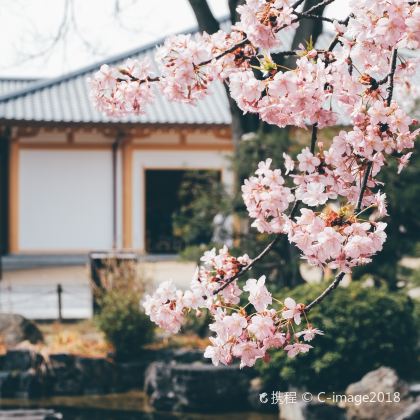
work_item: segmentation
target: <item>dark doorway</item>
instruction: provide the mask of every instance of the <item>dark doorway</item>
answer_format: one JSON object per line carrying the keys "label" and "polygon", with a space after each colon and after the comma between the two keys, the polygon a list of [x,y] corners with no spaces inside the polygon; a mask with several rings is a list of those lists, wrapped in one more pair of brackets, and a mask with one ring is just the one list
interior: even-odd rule
{"label": "dark doorway", "polygon": [[187,179],[191,182],[191,178],[195,183],[195,173],[197,176],[197,183],[200,183],[200,176],[207,172],[217,176],[220,181],[220,171],[178,170],[145,170],[146,196],[146,251],[149,253],[166,253],[171,254],[179,252],[185,247],[185,243],[181,237],[173,235],[173,217],[184,203],[182,198],[179,193],[181,184]]}

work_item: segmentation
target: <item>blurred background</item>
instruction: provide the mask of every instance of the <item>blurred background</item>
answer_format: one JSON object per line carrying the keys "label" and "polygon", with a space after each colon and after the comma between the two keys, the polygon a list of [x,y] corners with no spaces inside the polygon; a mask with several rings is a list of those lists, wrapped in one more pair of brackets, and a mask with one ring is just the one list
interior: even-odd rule
{"label": "blurred background", "polygon": [[[410,164],[399,177],[392,163],[383,172],[389,215],[386,246],[372,263],[356,270],[330,298],[311,312],[311,322],[326,333],[309,354],[292,360],[275,351],[269,363],[241,372],[237,366],[213,368],[201,357],[209,336],[207,316],[189,321],[178,336],[170,336],[152,326],[137,302],[161,282],[172,278],[179,287],[187,288],[203,251],[228,244],[234,254],[256,255],[270,239],[252,230],[239,192],[242,181],[253,173],[258,161],[271,157],[276,168],[283,166],[283,151],[295,156],[311,139],[307,130],[273,128],[242,112],[229,100],[222,85],[216,83],[207,98],[195,107],[171,103],[159,97],[143,116],[112,120],[98,113],[90,103],[87,81],[103,63],[119,65],[129,58],[153,57],[157,46],[171,33],[226,30],[237,20],[235,9],[242,0],[90,0],[18,0],[5,3],[0,11],[0,261],[0,418],[64,418],[68,419],[195,418],[271,419],[280,416],[284,419],[319,418],[392,418],[418,405],[420,308],[419,187],[420,166],[416,150]],[[249,273],[252,278],[266,273],[272,292],[281,300],[288,294],[305,303],[318,295],[334,275],[307,266],[285,238]],[[278,393],[343,392],[353,383],[353,392],[401,392],[403,402],[373,405],[282,404]],[[311,38],[318,49],[327,46],[332,38],[330,25],[306,19],[297,31],[284,31],[284,50],[293,49]],[[322,9],[324,16],[341,19],[348,15],[348,1],[339,0]],[[350,123],[344,118],[337,127],[321,130],[319,137],[326,144]],[[414,116],[419,114],[419,103],[415,97],[406,100]],[[305,0],[302,7],[308,9],[318,2]],[[418,85],[420,74],[414,74],[413,84]]]}

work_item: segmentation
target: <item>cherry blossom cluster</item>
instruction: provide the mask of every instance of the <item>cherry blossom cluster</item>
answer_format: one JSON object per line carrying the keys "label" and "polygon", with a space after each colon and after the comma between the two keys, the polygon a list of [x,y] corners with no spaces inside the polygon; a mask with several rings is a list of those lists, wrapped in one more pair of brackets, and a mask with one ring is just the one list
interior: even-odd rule
{"label": "cherry blossom cluster", "polygon": [[386,50],[391,47],[416,49],[420,47],[420,10],[415,2],[408,0],[380,0],[373,3],[366,0],[350,0],[350,6],[354,12],[354,18],[350,20],[348,27],[344,34],[351,39],[357,39],[357,42],[370,49],[379,47]]}
{"label": "cherry blossom cluster", "polygon": [[236,26],[241,30],[246,33],[248,38],[256,47],[268,50],[281,47],[281,41],[280,30],[286,27],[292,28],[298,26],[294,21],[295,15],[292,7],[292,1],[286,0],[247,0],[245,4],[238,7],[237,10],[240,16],[240,21]]}
{"label": "cherry blossom cluster", "polygon": [[272,159],[268,159],[264,162],[260,162],[254,176],[246,180],[242,188],[242,195],[250,217],[256,220],[251,224],[261,232],[272,233],[284,233],[287,220],[285,213],[290,203],[294,201],[294,196],[289,188],[283,185],[285,182],[280,169],[270,169]]}
{"label": "cherry blossom cluster", "polygon": [[94,103],[98,110],[110,116],[116,117],[131,114],[143,114],[147,105],[151,103],[155,96],[151,87],[150,79],[152,78],[151,62],[146,58],[142,60],[136,60],[128,59],[123,68],[118,70],[107,65],[102,65],[99,71],[96,73],[94,78],[89,81],[91,89],[91,96]]}
{"label": "cherry blossom cluster", "polygon": [[[414,121],[405,107],[410,102],[399,99],[398,94],[412,98],[416,87],[411,80],[419,61],[406,51],[420,47],[420,5],[414,0],[350,0],[352,12],[344,21],[334,21],[335,34],[327,49],[316,49],[310,40],[295,51],[284,51],[282,30],[297,28],[300,20],[317,18],[317,5],[307,12],[300,10],[301,1],[279,0],[247,0],[237,10],[240,20],[229,32],[219,31],[215,34],[179,35],[168,38],[155,54],[160,73],[156,76],[149,61],[129,61],[120,69],[103,66],[91,81],[93,99],[98,109],[110,116],[144,113],[157,92],[170,100],[193,104],[208,94],[211,83],[218,81],[227,84],[231,96],[244,113],[256,113],[263,122],[280,126],[312,127],[311,144],[292,157],[284,153],[284,178],[280,169],[271,168],[271,159],[259,163],[257,171],[242,186],[243,199],[254,227],[260,232],[277,235],[285,233],[309,263],[323,268],[337,270],[335,280],[318,299],[306,306],[288,298],[281,302],[276,300],[266,288],[265,278],[248,279],[242,288],[237,280],[271,249],[270,245],[254,260],[245,255],[236,258],[225,248],[206,252],[188,290],[179,290],[170,282],[162,283],[154,294],[145,298],[145,311],[157,325],[173,333],[179,331],[188,313],[199,315],[207,309],[215,319],[209,329],[215,333],[205,353],[215,363],[229,364],[237,357],[242,366],[251,366],[259,359],[267,359],[270,348],[283,348],[291,356],[308,351],[311,347],[307,342],[322,332],[311,326],[306,318],[308,311],[329,293],[353,267],[368,263],[382,248],[385,241],[386,196],[381,191],[380,172],[390,159],[397,159],[399,174],[408,163],[420,129],[413,129]],[[318,129],[343,123],[343,117],[350,121],[351,128],[340,131],[331,141],[317,142]],[[307,327],[298,332],[303,316]],[[280,56],[295,58],[287,61],[275,60]]]}
{"label": "cherry blossom cluster", "polygon": [[[231,281],[241,270],[249,264],[250,260],[247,254],[237,258],[231,255],[226,246],[217,253],[215,249],[206,252],[201,259],[202,263],[196,272],[191,282],[190,289],[184,292],[176,289],[172,281],[162,283],[152,296],[147,295],[144,302],[144,306],[152,321],[164,329],[173,332],[178,332],[185,320],[186,313],[192,309],[206,308],[212,310],[216,300],[223,299],[224,304],[238,304],[241,292],[236,281]],[[218,296],[216,292],[223,287]]]}
{"label": "cherry blossom cluster", "polygon": [[[157,325],[172,333],[178,332],[185,321],[188,314],[192,312],[199,317],[203,310],[208,310],[215,321],[209,325],[210,330],[216,334],[210,338],[211,344],[206,348],[204,356],[211,359],[216,366],[220,363],[227,365],[239,358],[241,367],[254,365],[258,359],[269,359],[269,349],[283,348],[290,357],[309,351],[312,346],[308,344],[317,334],[324,334],[309,323],[304,312],[304,304],[298,304],[290,297],[281,302],[274,298],[265,285],[265,276],[255,279],[249,279],[241,289],[236,280],[232,280],[250,261],[247,255],[235,259],[224,246],[217,254],[215,249],[206,252],[201,259],[202,263],[191,282],[190,288],[186,291],[178,290],[171,281],[161,283],[153,295],[147,295],[143,303],[146,312]],[[242,307],[240,297],[245,292],[247,296],[247,303]],[[303,330],[297,331],[302,321],[302,317],[305,317],[306,326]],[[277,307],[273,308],[274,303]]]}
{"label": "cherry blossom cluster", "polygon": [[301,215],[292,222],[289,231],[289,240],[296,244],[310,264],[339,270],[348,273],[352,267],[365,264],[371,261],[371,257],[376,253],[381,250],[386,238],[385,229],[387,223],[359,220],[350,208],[343,207],[336,211],[331,208],[326,208],[322,213],[318,214],[309,209],[301,209]]}
{"label": "cherry blossom cluster", "polygon": [[163,76],[160,81],[160,87],[162,92],[168,99],[187,102],[193,102],[201,98],[206,94],[208,85],[213,79],[213,75],[209,66],[197,66],[197,64],[211,59],[211,52],[208,44],[199,39],[195,39],[190,35],[176,35],[166,39],[164,45],[159,48],[156,54],[156,60],[160,64]]}
{"label": "cherry blossom cluster", "polygon": [[[306,320],[306,326],[303,330],[295,331],[302,321],[301,317],[304,312],[304,304],[297,304],[290,296],[283,302],[275,300],[268,291],[265,285],[265,275],[257,279],[249,279],[243,289],[249,293],[247,306],[251,303],[256,311],[249,315],[244,308],[231,308],[231,311],[219,307],[214,315],[214,322],[208,327],[217,335],[210,337],[211,344],[206,348],[204,356],[211,359],[216,366],[220,364],[228,365],[236,358],[240,359],[240,367],[252,367],[258,359],[269,360],[269,350],[283,348],[287,353],[289,357],[294,357],[298,354],[308,352],[312,347],[309,343],[318,334],[322,336],[323,332],[315,328]],[[279,309],[270,308],[274,299]]]}

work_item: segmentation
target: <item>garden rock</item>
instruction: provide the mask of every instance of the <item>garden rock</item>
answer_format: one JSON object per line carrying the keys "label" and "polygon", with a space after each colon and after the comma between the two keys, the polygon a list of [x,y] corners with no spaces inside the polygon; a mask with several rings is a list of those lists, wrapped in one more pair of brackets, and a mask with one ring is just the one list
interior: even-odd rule
{"label": "garden rock", "polygon": [[[408,385],[400,379],[393,369],[386,367],[382,367],[368,373],[359,381],[348,386],[345,393],[348,395],[362,395],[375,396],[376,402],[363,402],[359,404],[352,402],[342,403],[341,406],[347,409],[347,418],[350,420],[357,419],[370,420],[393,420],[399,418],[402,414],[413,402],[408,393]],[[384,393],[385,397],[389,394],[392,402],[378,402],[378,393]],[[395,392],[399,393],[400,398],[400,402],[394,402],[393,397]]]}
{"label": "garden rock", "polygon": [[35,344],[43,341],[43,335],[36,325],[36,324],[22,316],[17,314],[6,314],[0,313],[0,336],[7,347],[13,347],[24,341],[28,341],[33,344]]}
{"label": "garden rock", "polygon": [[76,365],[76,356],[69,354],[62,353],[60,354],[54,354],[49,356],[49,366],[52,377],[52,390],[54,395],[79,395],[83,393],[83,373]]}
{"label": "garden rock", "polygon": [[76,368],[81,371],[82,376],[83,390],[83,394],[103,394],[115,391],[116,387],[117,370],[115,364],[108,359],[103,358],[83,357],[77,357],[75,363]]}
{"label": "garden rock", "polygon": [[220,366],[216,367],[210,364],[196,363],[190,364],[154,362],[146,372],[145,390],[150,396],[150,402],[152,406],[159,410],[204,412],[213,411],[226,411],[238,409],[242,410],[247,407],[247,400],[250,378],[245,371],[239,369],[239,366]]}
{"label": "garden rock", "polygon": [[25,371],[32,368],[37,369],[41,367],[44,362],[44,358],[38,353],[31,350],[21,349],[16,349],[14,350],[9,350],[6,354],[3,363],[2,370],[9,371]]}

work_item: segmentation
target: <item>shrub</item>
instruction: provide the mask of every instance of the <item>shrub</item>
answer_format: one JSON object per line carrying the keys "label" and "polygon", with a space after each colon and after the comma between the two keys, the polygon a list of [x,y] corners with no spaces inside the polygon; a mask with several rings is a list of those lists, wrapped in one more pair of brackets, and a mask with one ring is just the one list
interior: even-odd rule
{"label": "shrub", "polygon": [[100,309],[95,319],[98,327],[105,335],[106,339],[113,345],[118,359],[123,360],[133,359],[139,356],[144,345],[152,341],[154,333],[154,327],[148,316],[142,310],[140,303],[146,288],[146,279],[138,263],[131,261],[118,261],[114,259],[110,259],[100,274],[102,287],[94,289]]}
{"label": "shrub", "polygon": [[140,354],[144,345],[152,341],[153,337],[154,328],[149,318],[141,309],[139,304],[140,296],[136,293],[131,294],[124,290],[116,290],[106,292],[101,298],[101,312],[97,315],[96,320],[98,327],[105,334],[106,338],[115,348],[117,358],[121,360],[127,360],[135,358]]}
{"label": "shrub", "polygon": [[[290,384],[311,391],[342,391],[349,384],[360,379],[366,373],[381,366],[393,367],[402,377],[409,378],[418,365],[417,354],[417,339],[418,331],[413,303],[407,295],[401,292],[390,292],[386,287],[368,288],[359,282],[354,282],[347,288],[338,288],[326,299],[309,313],[309,319],[316,327],[325,331],[326,335],[317,338],[313,348],[307,355],[294,359],[287,358],[284,351],[275,352],[271,361],[268,365],[260,367],[265,382],[276,389]],[[307,284],[298,287],[291,291],[290,295],[300,302],[309,302],[324,290],[325,284],[315,286]]]}

